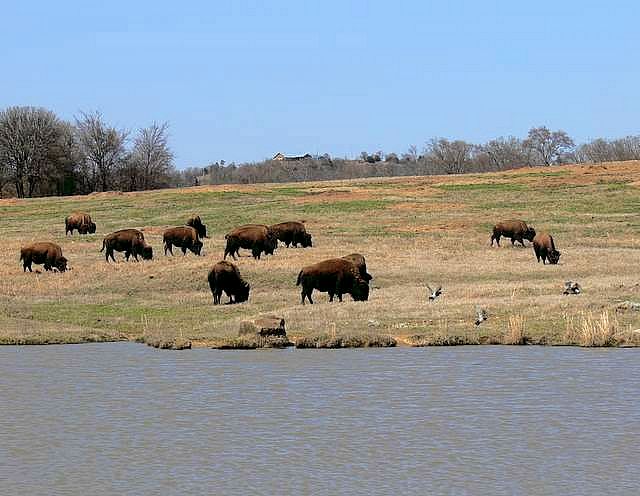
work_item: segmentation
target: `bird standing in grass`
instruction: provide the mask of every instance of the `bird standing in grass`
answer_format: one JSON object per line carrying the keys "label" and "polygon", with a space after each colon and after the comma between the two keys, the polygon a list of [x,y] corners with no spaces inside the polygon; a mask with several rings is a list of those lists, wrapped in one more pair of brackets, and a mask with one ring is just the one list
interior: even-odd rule
{"label": "bird standing in grass", "polygon": [[484,309],[476,306],[476,310],[477,318],[474,325],[478,326],[483,322],[488,319],[487,311]]}
{"label": "bird standing in grass", "polygon": [[581,286],[576,282],[570,281],[566,281],[564,285],[565,285],[564,293],[565,295],[576,294],[576,295],[581,293]]}
{"label": "bird standing in grass", "polygon": [[442,287],[440,286],[434,291],[428,284],[427,286],[428,290],[430,294],[428,294],[428,300],[432,302],[436,300],[442,293]]}

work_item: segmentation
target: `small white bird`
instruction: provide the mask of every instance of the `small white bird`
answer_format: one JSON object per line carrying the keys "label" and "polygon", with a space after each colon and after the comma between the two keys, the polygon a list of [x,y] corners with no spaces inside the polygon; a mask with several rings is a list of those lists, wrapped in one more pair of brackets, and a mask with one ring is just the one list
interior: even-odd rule
{"label": "small white bird", "polygon": [[565,295],[576,294],[576,295],[581,293],[581,286],[576,282],[571,281],[567,281],[563,284],[565,285],[564,293]]}
{"label": "small white bird", "polygon": [[488,315],[486,310],[479,307],[476,307],[477,320],[475,321],[475,325],[478,326],[483,322],[488,319]]}
{"label": "small white bird", "polygon": [[437,287],[434,291],[429,285],[427,285],[428,291],[430,294],[428,292],[428,297],[429,301],[433,302],[434,301],[442,294],[442,288],[441,286]]}

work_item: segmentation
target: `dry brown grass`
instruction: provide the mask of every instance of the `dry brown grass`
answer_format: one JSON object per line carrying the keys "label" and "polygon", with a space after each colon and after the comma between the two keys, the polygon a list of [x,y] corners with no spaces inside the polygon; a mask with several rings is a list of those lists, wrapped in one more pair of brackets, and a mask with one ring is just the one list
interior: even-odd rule
{"label": "dry brown grass", "polygon": [[[285,318],[288,333],[293,341],[316,336],[334,336],[348,343],[350,336],[390,336],[400,344],[425,345],[503,343],[581,343],[564,331],[568,317],[582,324],[581,315],[598,315],[622,301],[640,301],[639,271],[640,263],[640,195],[632,184],[640,165],[624,163],[599,167],[583,166],[525,169],[504,173],[422,178],[390,178],[318,183],[209,187],[118,195],[13,201],[0,204],[2,215],[0,257],[0,343],[142,339],[152,342],[171,342],[179,337],[197,346],[213,346],[236,336],[241,320],[272,312]],[[209,268],[222,257],[225,231],[245,222],[273,222],[304,218],[315,240],[313,249],[278,249],[275,256],[256,261],[244,255],[236,264],[253,287],[247,304],[213,306],[206,279]],[[327,303],[327,295],[314,293],[317,304],[302,306],[295,282],[298,271],[307,264],[357,251],[364,254],[373,277],[370,302]],[[490,226],[499,219],[522,217],[539,229],[551,231],[562,254],[559,266],[537,264],[531,248],[512,248],[507,240],[500,249],[489,247]],[[156,254],[152,262],[106,264],[99,251],[102,235],[123,227],[142,227]],[[178,224],[195,211],[207,222],[212,238],[205,241],[205,257],[161,255],[161,234],[164,228]],[[18,261],[20,245],[37,240],[51,240],[61,244],[73,270],[66,273],[23,274]],[[92,213],[99,228],[96,236],[64,238],[63,220],[69,211],[81,208]],[[640,329],[640,312],[627,311],[616,314],[618,329]],[[443,285],[445,294],[433,304],[426,300],[426,283]],[[580,296],[563,296],[563,281],[578,280],[585,290]],[[473,324],[475,305],[487,308],[490,318],[477,328]],[[633,333],[616,343],[635,344]]]}

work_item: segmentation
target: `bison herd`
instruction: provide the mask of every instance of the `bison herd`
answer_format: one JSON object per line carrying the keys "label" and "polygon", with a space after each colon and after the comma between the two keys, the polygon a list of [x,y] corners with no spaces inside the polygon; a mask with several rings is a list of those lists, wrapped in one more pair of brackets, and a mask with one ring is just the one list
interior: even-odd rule
{"label": "bison herd", "polygon": [[[304,222],[289,221],[273,225],[251,224],[238,227],[225,235],[226,243],[223,260],[215,264],[208,274],[208,281],[215,305],[220,304],[223,291],[228,296],[229,304],[246,302],[249,298],[250,286],[242,277],[237,266],[226,260],[228,254],[236,261],[240,249],[250,250],[254,258],[259,260],[262,254],[273,255],[280,241],[288,247],[312,247],[312,236],[306,230]],[[296,285],[301,287],[301,303],[313,303],[312,294],[314,290],[328,293],[330,303],[336,295],[340,303],[344,294],[349,294],[354,301],[368,301],[372,276],[367,272],[365,257],[357,252],[340,258],[329,259],[302,268],[297,276]],[[509,238],[513,246],[517,240],[524,247],[524,239],[532,242],[535,255],[538,262],[557,264],[560,256],[552,236],[546,232],[538,233],[523,220],[505,220],[494,225],[490,243],[499,245],[501,237]],[[100,252],[104,252],[106,262],[115,261],[114,252],[122,252],[127,262],[131,256],[136,261],[153,259],[153,249],[146,241],[142,232],[136,229],[123,229],[104,236]],[[198,256],[203,255],[203,239],[208,238],[207,229],[199,216],[193,216],[186,221],[185,225],[166,229],[163,235],[164,256],[173,255],[173,247],[180,248],[184,256],[189,251]],[[23,271],[32,271],[31,264],[42,264],[47,272],[56,269],[62,273],[67,270],[67,259],[63,256],[61,246],[50,242],[40,242],[21,247],[20,260],[23,264]],[[89,214],[75,211],[65,219],[65,236],[77,229],[79,234],[91,234],[96,232],[96,225]]]}

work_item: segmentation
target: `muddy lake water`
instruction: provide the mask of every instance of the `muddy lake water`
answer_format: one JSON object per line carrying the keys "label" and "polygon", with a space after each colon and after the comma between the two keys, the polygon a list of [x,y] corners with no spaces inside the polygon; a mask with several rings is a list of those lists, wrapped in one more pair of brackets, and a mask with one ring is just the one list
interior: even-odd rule
{"label": "muddy lake water", "polygon": [[637,350],[486,346],[414,349],[223,351],[201,349],[181,352],[161,351],[133,343],[97,344],[0,348],[0,495],[58,495],[355,494],[569,495],[640,494],[640,354]]}

